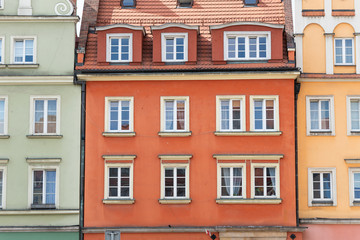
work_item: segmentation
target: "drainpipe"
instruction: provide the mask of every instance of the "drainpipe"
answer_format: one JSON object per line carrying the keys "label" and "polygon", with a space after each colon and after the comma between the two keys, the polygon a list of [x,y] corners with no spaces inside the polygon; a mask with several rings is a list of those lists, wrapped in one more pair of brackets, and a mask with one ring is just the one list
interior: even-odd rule
{"label": "drainpipe", "polygon": [[297,79],[295,79],[294,88],[294,98],[295,118],[295,175],[296,195],[296,226],[299,227],[299,200],[298,175],[298,130],[297,111],[297,105],[298,95],[300,91],[301,85],[300,83],[297,83]]}

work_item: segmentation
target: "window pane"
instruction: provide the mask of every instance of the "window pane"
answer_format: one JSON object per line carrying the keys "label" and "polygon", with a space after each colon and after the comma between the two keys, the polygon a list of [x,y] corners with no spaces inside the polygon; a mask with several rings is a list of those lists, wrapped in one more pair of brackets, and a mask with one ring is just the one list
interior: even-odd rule
{"label": "window pane", "polygon": [[310,111],[311,129],[314,130],[319,129],[319,101],[311,101],[310,104]]}
{"label": "window pane", "polygon": [[266,100],[266,129],[274,129],[274,100]]}
{"label": "window pane", "polygon": [[46,171],[46,204],[55,204],[55,197],[56,179],[56,171],[50,170],[52,171]]}
{"label": "window pane", "polygon": [[128,197],[129,195],[129,191],[130,193],[129,188],[130,187],[122,187],[121,190],[121,197]]}
{"label": "window pane", "polygon": [[123,1],[122,4],[124,7],[134,7],[135,5],[135,0],[121,0]]}
{"label": "window pane", "polygon": [[177,191],[177,197],[185,197],[185,192],[186,194],[185,190],[185,187],[181,187],[179,188],[178,186]]}
{"label": "window pane", "polygon": [[257,38],[249,38],[249,55],[250,53],[249,57],[252,58],[256,58],[257,56]]}
{"label": "window pane", "polygon": [[221,106],[221,129],[226,130],[228,130],[230,128],[229,123],[230,118],[229,114],[229,109],[230,101],[228,100],[222,100],[220,104]]}
{"label": "window pane", "polygon": [[56,129],[57,113],[56,115],[57,109],[57,101],[55,100],[48,100],[48,112],[47,121],[48,119],[47,133],[56,133]]}
{"label": "window pane", "polygon": [[185,128],[185,101],[181,100],[182,101],[177,101],[177,130],[184,130]]}
{"label": "window pane", "polygon": [[0,98],[0,134],[4,134],[4,129],[5,131],[4,127],[5,121],[5,100],[1,100]]}
{"label": "window pane", "polygon": [[33,204],[42,204],[43,202],[43,171],[34,171],[33,174],[34,174],[33,189]]}
{"label": "window pane", "polygon": [[263,129],[263,109],[262,111],[263,105],[263,101],[261,100],[255,100],[254,102],[255,118],[255,129]]}
{"label": "window pane", "polygon": [[228,58],[235,58],[235,37],[231,38],[228,38]]}
{"label": "window pane", "polygon": [[245,58],[245,38],[243,37],[239,37],[238,40],[238,58]]}

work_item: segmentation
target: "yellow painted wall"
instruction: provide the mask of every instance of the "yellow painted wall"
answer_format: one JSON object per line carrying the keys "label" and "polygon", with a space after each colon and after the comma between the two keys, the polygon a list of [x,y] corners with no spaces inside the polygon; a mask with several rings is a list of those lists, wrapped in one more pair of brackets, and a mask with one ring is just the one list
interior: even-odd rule
{"label": "yellow painted wall", "polygon": [[332,9],[335,10],[345,9],[344,10],[354,9],[354,0],[332,0]]}
{"label": "yellow painted wall", "polygon": [[[356,50],[356,46],[354,36],[354,29],[350,24],[344,23],[340,23],[342,24],[337,25],[334,30],[334,38],[352,38],[354,39],[354,56],[355,54]],[[356,73],[356,69],[355,64],[356,64],[355,57],[355,55],[354,58],[354,66],[335,66],[334,64],[334,73]],[[334,63],[335,61],[335,52],[334,54]],[[333,52],[335,51],[333,48]],[[336,0],[339,1],[341,0]]]}
{"label": "yellow painted wall", "polygon": [[303,73],[326,73],[326,52],[324,30],[320,25],[315,24],[311,24],[306,27],[304,31],[303,42]]}
{"label": "yellow painted wall", "polygon": [[[347,136],[347,128],[346,95],[360,95],[360,81],[357,82],[301,82],[301,89],[298,100],[298,121],[299,159],[299,196],[300,218],[359,218],[360,214],[360,206],[350,207],[349,192],[349,176],[348,171],[349,167],[360,167],[360,164],[347,164],[343,159],[350,158],[360,158],[360,136]],[[333,95],[334,99],[335,123],[335,136],[306,136],[306,96]],[[337,206],[333,207],[308,207],[308,168],[336,168],[337,202]]]}
{"label": "yellow painted wall", "polygon": [[302,0],[302,6],[303,10],[323,10],[324,8],[324,0]]}

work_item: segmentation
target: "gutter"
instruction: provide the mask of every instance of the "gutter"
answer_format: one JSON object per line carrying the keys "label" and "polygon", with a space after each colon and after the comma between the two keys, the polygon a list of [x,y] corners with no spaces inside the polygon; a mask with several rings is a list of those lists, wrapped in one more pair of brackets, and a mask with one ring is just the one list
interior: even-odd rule
{"label": "gutter", "polygon": [[299,213],[299,190],[298,171],[298,130],[297,111],[297,105],[298,95],[300,91],[301,85],[301,83],[297,83],[297,79],[295,79],[294,86],[294,100],[295,120],[295,177],[296,197],[296,226],[298,227],[300,226]]}

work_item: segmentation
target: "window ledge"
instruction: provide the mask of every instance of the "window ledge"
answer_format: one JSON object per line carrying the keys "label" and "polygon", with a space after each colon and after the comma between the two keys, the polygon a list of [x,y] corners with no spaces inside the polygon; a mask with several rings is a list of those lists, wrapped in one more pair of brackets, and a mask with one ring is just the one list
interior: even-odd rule
{"label": "window ledge", "polygon": [[221,204],[280,204],[282,201],[282,199],[278,198],[261,198],[243,199],[236,199],[234,198],[230,199],[226,199],[222,198],[224,199],[216,199],[216,203]]}
{"label": "window ledge", "polygon": [[0,215],[59,215],[77,215],[79,214],[79,210],[75,210],[69,209],[71,210],[61,209],[51,209],[53,210],[45,209],[42,209],[38,210],[0,210]]}
{"label": "window ledge", "polygon": [[162,131],[158,133],[159,136],[164,137],[187,137],[192,135],[192,132],[191,131],[181,132],[164,132]]}
{"label": "window ledge", "polygon": [[105,204],[110,204],[108,205],[115,204],[123,204],[121,205],[129,204],[133,204],[135,203],[135,199],[104,199],[101,201]]}
{"label": "window ledge", "polygon": [[360,136],[360,131],[349,131],[351,132],[347,135],[350,136]]}
{"label": "window ledge", "polygon": [[10,68],[38,68],[39,66],[39,64],[7,64],[7,67]]}
{"label": "window ledge", "polygon": [[360,206],[360,200],[355,200],[352,202],[352,206]]}
{"label": "window ledge", "polygon": [[5,68],[7,66],[4,64],[0,64],[0,68]]}
{"label": "window ledge", "polygon": [[101,134],[105,137],[133,137],[137,134],[134,132],[104,132]]}
{"label": "window ledge", "polygon": [[0,139],[9,139],[10,137],[10,135],[0,135]]}
{"label": "window ledge", "polygon": [[339,67],[337,66],[342,67],[354,67],[357,65],[351,64],[335,64],[335,67]]}
{"label": "window ledge", "polygon": [[27,138],[32,139],[59,139],[63,138],[63,135],[26,135]]}
{"label": "window ledge", "polygon": [[162,204],[189,204],[191,203],[191,199],[159,199],[159,203]]}
{"label": "window ledge", "polygon": [[334,202],[332,201],[312,201],[311,203],[313,207],[317,207],[328,206],[334,206]]}
{"label": "window ledge", "polygon": [[214,132],[214,135],[219,136],[279,136],[283,133],[280,131],[244,131],[240,132],[232,131],[218,131]]}
{"label": "window ledge", "polygon": [[56,209],[55,204],[32,204],[31,207],[32,210],[43,209]]}
{"label": "window ledge", "polygon": [[334,135],[332,131],[309,131],[311,132],[307,135],[310,136],[334,136]]}

